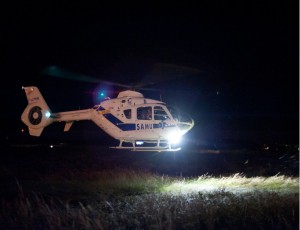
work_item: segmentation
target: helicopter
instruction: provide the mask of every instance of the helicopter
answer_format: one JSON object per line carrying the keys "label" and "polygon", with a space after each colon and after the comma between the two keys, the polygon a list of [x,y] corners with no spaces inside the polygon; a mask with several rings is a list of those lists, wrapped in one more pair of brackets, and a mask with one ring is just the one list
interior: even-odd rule
{"label": "helicopter", "polygon": [[111,148],[124,149],[128,149],[134,151],[177,151],[181,149],[180,147],[173,147],[179,142],[181,137],[194,127],[194,122],[193,118],[180,116],[175,109],[169,106],[164,102],[157,100],[145,98],[143,94],[139,92],[131,90],[125,90],[120,92],[116,98],[107,98],[99,104],[95,105],[91,108],[87,109],[71,111],[52,113],[50,109],[37,86],[27,86],[22,88],[25,92],[28,104],[21,116],[22,122],[28,127],[30,135],[39,137],[41,135],[45,127],[55,122],[65,122],[64,131],[68,132],[75,121],[88,120],[92,121],[105,132],[116,140],[119,140],[119,145]]}

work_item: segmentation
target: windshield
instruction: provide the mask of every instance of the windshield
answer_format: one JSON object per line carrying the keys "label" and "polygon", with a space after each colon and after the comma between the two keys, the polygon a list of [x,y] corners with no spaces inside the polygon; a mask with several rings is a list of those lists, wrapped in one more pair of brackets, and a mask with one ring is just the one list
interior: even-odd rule
{"label": "windshield", "polygon": [[170,106],[167,106],[167,107],[174,119],[175,120],[177,121],[178,128],[183,132],[181,133],[185,133],[189,130],[194,126],[194,122],[192,118],[189,116],[180,112],[179,110],[174,107]]}
{"label": "windshield", "polygon": [[174,119],[178,121],[179,119],[179,111],[173,107],[171,106],[167,106],[167,107],[173,118]]}
{"label": "windshield", "polygon": [[162,106],[154,106],[154,119],[157,120],[169,120],[170,118],[166,111],[165,110]]}

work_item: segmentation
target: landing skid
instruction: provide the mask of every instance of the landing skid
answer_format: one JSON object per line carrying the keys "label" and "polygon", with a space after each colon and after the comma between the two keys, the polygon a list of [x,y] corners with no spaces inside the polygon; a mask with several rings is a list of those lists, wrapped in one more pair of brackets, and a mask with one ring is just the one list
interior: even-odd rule
{"label": "landing skid", "polygon": [[[180,147],[176,148],[172,147],[170,143],[169,144],[160,140],[154,141],[144,141],[146,142],[154,144],[153,146],[146,146],[136,145],[135,141],[130,141],[120,140],[120,144],[117,146],[109,147],[111,148],[118,149],[122,149],[134,151],[138,151],[157,152],[173,152],[181,150],[181,148]],[[123,144],[124,142],[131,143],[131,146],[123,146]]]}
{"label": "landing skid", "polygon": [[111,147],[109,148],[120,149],[124,149],[133,151],[137,151],[152,152],[175,152],[181,150],[181,148],[171,148],[165,147],[167,148],[161,147],[160,148],[154,147],[127,147],[121,146],[117,146],[115,147]]}

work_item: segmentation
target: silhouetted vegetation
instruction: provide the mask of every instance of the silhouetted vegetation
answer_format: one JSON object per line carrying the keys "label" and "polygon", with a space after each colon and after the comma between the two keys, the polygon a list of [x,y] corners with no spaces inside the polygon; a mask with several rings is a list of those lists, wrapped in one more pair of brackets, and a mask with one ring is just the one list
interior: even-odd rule
{"label": "silhouetted vegetation", "polygon": [[[17,148],[13,153],[2,155],[0,174],[2,185],[0,190],[1,198],[0,229],[144,229],[299,229],[299,175],[290,175],[290,170],[285,176],[284,171],[268,176],[272,171],[262,170],[264,164],[251,165],[253,172],[248,174],[244,172],[236,173],[234,169],[241,169],[239,163],[247,167],[253,159],[248,156],[239,157],[234,160],[219,154],[214,154],[213,161],[205,174],[201,167],[196,175],[195,163],[183,172],[182,166],[186,166],[188,162],[178,160],[184,159],[184,155],[136,153],[123,153],[111,151],[94,153],[95,149],[70,148],[75,152],[66,151],[68,147],[52,148],[40,148],[31,147],[21,150]],[[217,174],[213,169],[213,164],[217,169],[225,158],[227,165],[232,165],[222,174]],[[185,154],[186,159],[197,161],[198,153],[192,160],[191,154]],[[287,167],[279,164],[274,166],[275,169]],[[166,174],[167,170],[176,170],[173,174]],[[157,164],[158,160],[169,165]],[[281,159],[296,159],[285,156]],[[261,158],[257,158],[257,162],[263,162]],[[203,154],[202,160],[208,162]]]}

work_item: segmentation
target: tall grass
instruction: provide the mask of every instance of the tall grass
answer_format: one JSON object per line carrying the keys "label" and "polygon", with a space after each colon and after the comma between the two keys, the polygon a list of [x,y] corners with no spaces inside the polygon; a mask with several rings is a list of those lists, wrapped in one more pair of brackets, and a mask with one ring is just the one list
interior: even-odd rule
{"label": "tall grass", "polygon": [[299,177],[276,176],[268,178],[261,177],[247,178],[240,174],[236,174],[226,177],[214,177],[207,175],[192,178],[172,177],[164,176],[146,172],[127,170],[109,170],[94,172],[70,172],[66,175],[57,174],[49,176],[38,181],[29,181],[17,182],[18,194],[14,199],[1,199],[0,222],[0,229],[195,229],[299,229]]}
{"label": "tall grass", "polygon": [[269,177],[247,177],[242,174],[236,173],[231,176],[223,177],[224,176],[214,177],[208,175],[204,175],[197,177],[199,178],[183,179],[172,182],[169,186],[165,187],[165,191],[182,192],[198,192],[211,190],[222,189],[234,192],[250,191],[257,190],[263,191],[288,192],[292,192],[299,193],[299,177],[290,177],[283,175],[277,175]]}

